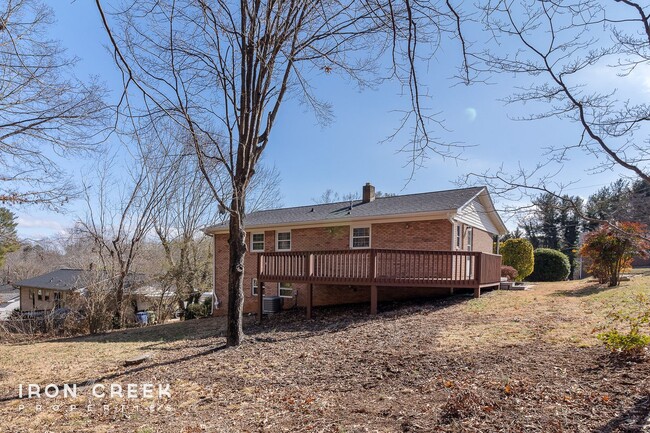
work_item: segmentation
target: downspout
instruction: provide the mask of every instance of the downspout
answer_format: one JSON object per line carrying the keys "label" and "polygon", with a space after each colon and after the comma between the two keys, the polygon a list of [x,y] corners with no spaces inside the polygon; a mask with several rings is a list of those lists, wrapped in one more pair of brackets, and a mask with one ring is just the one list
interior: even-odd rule
{"label": "downspout", "polygon": [[217,297],[217,262],[216,264],[217,256],[217,237],[213,234],[209,234],[212,238],[212,247],[213,251],[212,268],[213,275],[212,280],[212,295],[211,316],[216,316],[219,305],[219,300]]}
{"label": "downspout", "polygon": [[451,242],[450,249],[451,251],[455,251],[455,226],[456,222],[454,219],[456,215],[456,213],[449,213],[448,215],[447,213],[447,218],[451,224],[452,231],[451,234]]}

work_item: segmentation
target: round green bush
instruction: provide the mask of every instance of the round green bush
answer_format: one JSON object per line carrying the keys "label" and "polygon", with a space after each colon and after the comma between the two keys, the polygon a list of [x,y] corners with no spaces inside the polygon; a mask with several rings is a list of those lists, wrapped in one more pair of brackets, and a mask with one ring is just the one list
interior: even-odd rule
{"label": "round green bush", "polygon": [[503,265],[510,266],[516,269],[518,273],[515,281],[521,281],[533,272],[534,265],[533,246],[527,239],[519,238],[514,239],[509,239],[504,242],[500,249],[500,252],[502,256]]}
{"label": "round green bush", "polygon": [[571,267],[568,257],[563,253],[557,250],[546,248],[539,248],[534,251],[534,272],[527,278],[531,281],[565,281],[569,275]]}

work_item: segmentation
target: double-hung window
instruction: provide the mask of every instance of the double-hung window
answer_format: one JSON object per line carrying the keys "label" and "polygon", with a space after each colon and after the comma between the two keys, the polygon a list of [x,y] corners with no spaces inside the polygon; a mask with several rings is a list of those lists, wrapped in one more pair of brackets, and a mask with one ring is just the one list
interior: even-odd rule
{"label": "double-hung window", "polygon": [[276,232],[276,251],[291,251],[291,231],[285,232]]}
{"label": "double-hung window", "polygon": [[258,294],[258,283],[257,278],[252,278],[251,281],[251,295],[253,296],[257,296]]}
{"label": "double-hung window", "polygon": [[264,250],[264,241],[265,241],[264,237],[264,233],[253,233],[251,236],[251,252],[263,252]]}
{"label": "double-hung window", "polygon": [[351,234],[351,248],[370,248],[371,231],[369,227],[353,227]]}
{"label": "double-hung window", "polygon": [[468,227],[467,230],[467,241],[466,250],[468,251],[472,251],[473,247],[473,229],[472,227]]}
{"label": "double-hung window", "polygon": [[462,226],[461,224],[457,224],[456,227],[456,236],[455,243],[456,249],[461,249],[462,245]]}

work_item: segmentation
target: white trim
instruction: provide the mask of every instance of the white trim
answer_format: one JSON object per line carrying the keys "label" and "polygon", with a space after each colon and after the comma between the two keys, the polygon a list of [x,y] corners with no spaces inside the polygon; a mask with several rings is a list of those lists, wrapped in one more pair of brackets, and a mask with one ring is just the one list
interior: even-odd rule
{"label": "white trim", "polygon": [[[373,225],[370,224],[366,225],[350,225],[349,248],[357,250],[358,249],[367,249],[371,248],[372,244],[372,226]],[[353,245],[354,235],[353,237],[354,229],[364,229],[367,228],[369,232],[368,237],[368,246],[360,247],[354,247]]]}
{"label": "white trim", "polygon": [[[265,248],[265,232],[261,231],[257,231],[259,232],[250,232],[250,252],[264,252]],[[253,245],[254,243],[254,239],[253,241],[255,235],[262,235],[262,249],[254,249]],[[256,242],[255,243],[260,243],[258,242],[260,241]]]}
{"label": "white trim", "polygon": [[463,248],[463,224],[458,222],[454,225],[453,240],[453,250],[462,250]]}
{"label": "white trim", "polygon": [[251,277],[251,296],[258,296],[259,291],[259,287],[258,283],[257,278],[253,277],[252,279]]}
{"label": "white trim", "polygon": [[[289,230],[277,231],[275,233],[275,250],[278,252],[289,252],[291,251],[292,243],[292,236],[290,228]],[[279,244],[280,240],[278,235],[282,233],[289,233],[289,248],[287,249],[281,249],[279,248]],[[283,242],[287,242],[284,239]]]}

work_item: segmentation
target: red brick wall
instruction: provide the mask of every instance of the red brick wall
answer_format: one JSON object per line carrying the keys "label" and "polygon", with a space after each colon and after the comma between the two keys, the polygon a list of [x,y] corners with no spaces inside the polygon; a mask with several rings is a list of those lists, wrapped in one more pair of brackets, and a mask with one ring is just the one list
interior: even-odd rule
{"label": "red brick wall", "polygon": [[451,223],[447,220],[435,220],[433,221],[424,221],[392,223],[373,224],[371,231],[371,247],[376,248],[399,249],[430,250],[449,250],[451,246]]}
{"label": "red brick wall", "polygon": [[[371,246],[375,248],[428,250],[450,250],[452,238],[452,224],[447,220],[434,220],[408,222],[371,224]],[[350,226],[291,229],[291,251],[348,250],[350,242]],[[369,301],[370,296],[369,287],[337,286],[314,286],[313,305],[328,305],[363,302]],[[227,234],[219,234],[215,238],[216,282],[216,292],[221,304],[214,314],[225,314],[227,303],[228,264],[229,260]],[[251,280],[256,277],[257,263],[257,253],[248,253],[245,260],[245,276],[244,283],[245,299],[244,312],[257,312],[257,297],[251,295]],[[381,288],[380,293],[380,300],[398,299],[429,294],[440,294],[442,290],[430,289],[411,289],[405,288],[393,289]],[[492,241],[489,234],[474,228],[474,251],[492,252]],[[307,302],[307,285],[293,284],[297,295],[296,299],[284,299],[285,309],[294,305],[305,306]],[[275,252],[275,231],[265,231],[265,252]],[[277,283],[266,283],[266,295],[277,295]],[[250,231],[247,235],[247,241],[250,249]]]}
{"label": "red brick wall", "polygon": [[489,253],[493,253],[493,240],[492,235],[480,229],[474,228],[473,231],[474,240],[473,251],[477,251]]}

